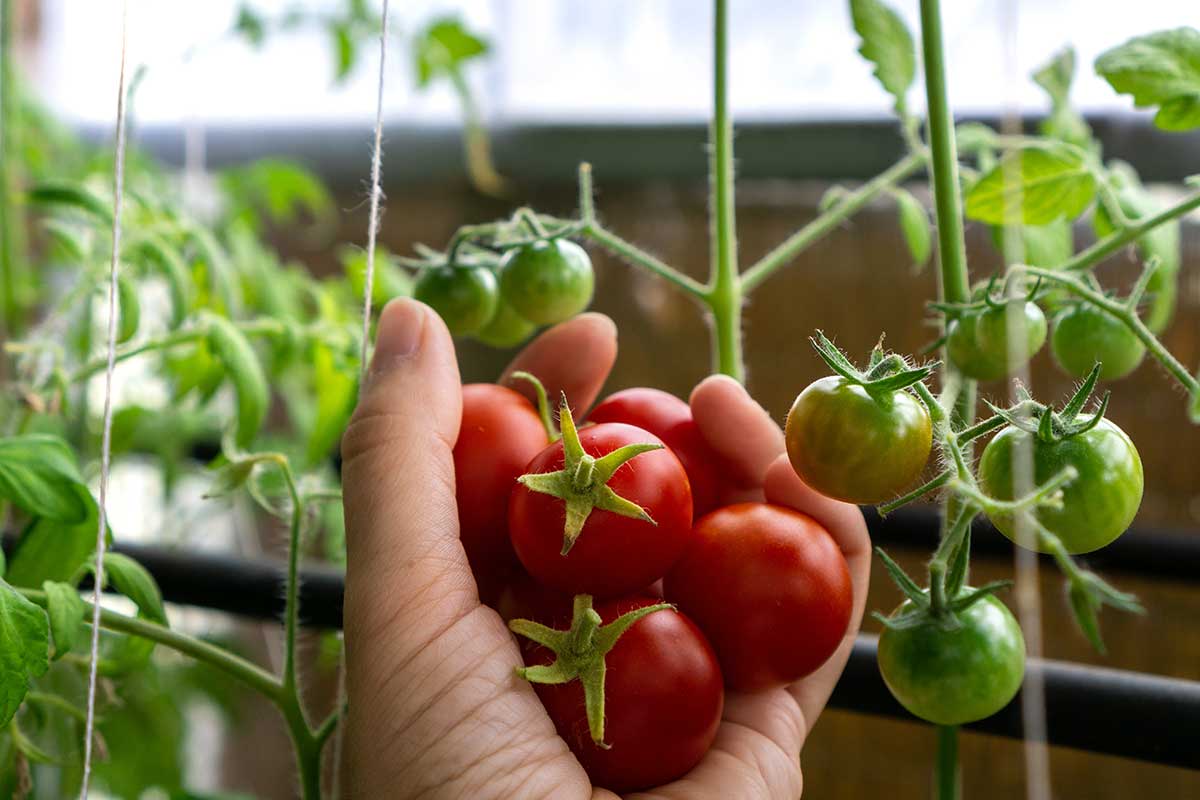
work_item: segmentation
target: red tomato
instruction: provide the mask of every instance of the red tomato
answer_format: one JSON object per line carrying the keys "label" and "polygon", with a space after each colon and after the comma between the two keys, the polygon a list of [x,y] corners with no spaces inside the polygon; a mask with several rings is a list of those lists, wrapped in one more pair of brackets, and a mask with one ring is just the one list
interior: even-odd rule
{"label": "red tomato", "polygon": [[[616,470],[607,485],[613,492],[646,510],[655,523],[596,508],[591,511],[570,551],[563,556],[565,504],[561,498],[516,485],[510,499],[508,513],[509,532],[519,560],[533,577],[550,587],[572,594],[588,593],[598,597],[610,597],[640,590],[662,577],[683,552],[691,535],[692,499],[686,473],[676,456],[666,448],[639,454]],[[642,429],[619,423],[607,423],[579,429],[579,437],[585,454],[598,458],[629,444],[662,442]],[[564,453],[561,441],[548,446],[527,465],[526,473],[550,473],[563,469]]]}
{"label": "red tomato", "polygon": [[[582,684],[577,680],[564,684],[533,684],[536,691],[559,732],[595,784],[619,793],[661,785],[684,775],[702,759],[714,739],[721,718],[724,696],[720,669],[714,651],[697,626],[677,611],[661,610],[650,614],[631,625],[605,657],[605,743],[610,747],[604,750],[593,743],[586,715]],[[599,605],[596,609],[605,624],[631,610],[662,601],[652,598],[628,598]],[[529,645],[525,650],[528,665],[552,663],[554,655],[544,647]]]}
{"label": "red tomato", "polygon": [[851,579],[843,554],[827,531],[808,515],[783,507],[758,503],[742,503],[715,511],[697,522],[689,549],[664,580],[664,596],[698,624],[715,647],[728,688],[743,691],[756,691],[793,682],[815,671],[831,656],[841,642],[849,624],[852,601]]}
{"label": "red tomato", "polygon": [[621,422],[642,428],[659,437],[677,456],[687,472],[692,491],[695,517],[700,517],[718,506],[721,486],[720,475],[720,459],[703,437],[686,402],[666,392],[651,388],[631,388],[612,394],[593,409],[588,418],[594,423]]}
{"label": "red tomato", "polygon": [[471,384],[463,387],[463,415],[459,436],[453,452],[461,540],[485,601],[490,601],[504,578],[517,566],[507,530],[507,504],[513,487],[529,461],[547,445],[548,436],[534,406],[516,391],[494,384]]}

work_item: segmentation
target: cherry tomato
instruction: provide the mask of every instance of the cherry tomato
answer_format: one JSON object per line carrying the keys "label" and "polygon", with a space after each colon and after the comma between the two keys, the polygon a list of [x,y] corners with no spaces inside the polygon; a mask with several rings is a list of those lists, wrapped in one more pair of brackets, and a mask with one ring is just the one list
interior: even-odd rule
{"label": "cherry tomato", "polygon": [[481,267],[469,268],[447,267],[426,269],[422,272],[414,290],[415,298],[427,304],[441,316],[451,333],[456,336],[475,333],[483,328],[493,318],[500,298],[495,276],[490,270]]}
{"label": "cherry tomato", "polygon": [[558,323],[586,309],[592,298],[594,278],[591,262],[585,250],[575,243],[565,239],[540,240],[512,249],[505,254],[500,266],[500,281],[503,298],[518,314],[534,323],[545,325]]}
{"label": "cherry tomato", "polygon": [[517,566],[507,530],[507,509],[509,496],[528,462],[547,445],[548,436],[536,410],[528,400],[513,390],[495,384],[470,384],[463,387],[463,416],[458,439],[453,451],[461,541],[486,602],[511,570]]}
{"label": "cherry tomato", "polygon": [[720,458],[709,446],[692,417],[689,404],[666,392],[651,388],[631,388],[612,394],[593,409],[588,418],[595,423],[622,422],[644,429],[659,437],[676,455],[686,470],[692,491],[695,518],[707,513],[718,506],[720,491]]}
{"label": "cherry tomato", "polygon": [[919,477],[927,461],[932,445],[932,429],[928,411],[920,401],[906,391],[893,391],[875,395],[839,376],[830,376],[815,381],[801,392],[788,414],[785,433],[788,454],[794,469],[806,484],[829,497],[852,503],[873,504],[894,497]]}
{"label": "cherry tomato", "polygon": [[[1024,678],[1025,644],[1019,624],[1005,605],[991,595],[957,613],[961,627],[951,630],[931,620],[903,630],[885,629],[879,638],[878,663],[881,674],[891,693],[908,711],[925,720],[939,725],[959,725],[989,717],[1005,707],[1017,693]],[[897,614],[915,610],[910,599],[898,609]]]}
{"label": "cherry tomato", "polygon": [[475,338],[483,343],[496,348],[511,348],[525,341],[536,329],[536,325],[522,317],[505,302],[501,300],[491,320],[479,331],[475,334]]}
{"label": "cherry tomato", "polygon": [[1045,316],[1036,303],[1025,301],[1023,305],[1024,325],[1024,338],[1019,341],[1016,352],[1009,353],[1009,311],[1005,308],[990,308],[978,313],[971,313],[951,322],[948,331],[947,349],[951,360],[965,376],[979,380],[996,380],[1008,376],[1010,369],[1009,359],[1014,357],[1013,368],[1026,364],[1045,342],[1047,331]]}
{"label": "cherry tomato", "polygon": [[[610,597],[642,589],[664,575],[683,552],[691,533],[692,499],[686,473],[676,456],[667,448],[639,454],[618,468],[607,485],[614,493],[640,507],[652,518],[654,523],[598,508],[592,509],[568,553],[563,556],[565,505],[561,498],[538,492],[519,484],[513,490],[508,509],[509,533],[520,561],[534,578],[562,592]],[[662,442],[647,431],[620,423],[607,423],[579,429],[578,435],[587,456],[598,458],[626,445]],[[528,464],[525,473],[548,473],[564,469],[564,452],[561,440],[545,448]]]}
{"label": "cherry tomato", "polygon": [[[996,499],[1009,500],[1014,498],[1013,453],[1017,447],[1032,447],[1034,472],[1033,483],[1040,485],[1069,465],[1077,470],[1079,476],[1062,488],[1062,508],[1041,507],[1035,516],[1047,529],[1059,536],[1071,554],[1087,553],[1105,546],[1122,534],[1133,520],[1140,505],[1144,486],[1143,468],[1136,448],[1124,431],[1107,419],[1102,419],[1096,426],[1085,432],[1054,442],[1043,441],[1036,435],[1008,426],[993,438],[984,449],[979,465],[979,479],[985,492]],[[990,519],[1001,532],[1015,541],[1014,521],[1010,517],[994,516]]]}
{"label": "cherry tomato", "polygon": [[1131,373],[1141,362],[1145,354],[1145,346],[1125,324],[1103,311],[1088,304],[1075,304],[1056,316],[1052,340],[1052,351],[1058,364],[1070,375],[1080,378],[1085,377],[1097,363],[1101,364],[1100,378],[1106,380],[1119,379]]}
{"label": "cherry tomato", "polygon": [[845,558],[828,532],[810,516],[788,508],[760,503],[743,503],[719,509],[697,521],[689,549],[664,580],[664,596],[698,624],[716,649],[728,688],[741,691],[756,691],[793,682],[818,669],[840,645],[849,624],[852,604],[852,586]]}
{"label": "cherry tomato", "polygon": [[[619,793],[659,786],[683,776],[702,759],[713,742],[721,717],[724,697],[721,674],[713,649],[694,623],[677,611],[660,610],[643,617],[626,630],[606,656],[605,701],[605,750],[593,743],[586,718],[583,688],[578,680],[563,684],[533,684],[557,730],[595,784]],[[661,602],[652,598],[631,598],[599,605],[596,609],[605,624],[633,609]],[[549,664],[554,656],[545,648],[535,645],[526,647],[526,664]]]}

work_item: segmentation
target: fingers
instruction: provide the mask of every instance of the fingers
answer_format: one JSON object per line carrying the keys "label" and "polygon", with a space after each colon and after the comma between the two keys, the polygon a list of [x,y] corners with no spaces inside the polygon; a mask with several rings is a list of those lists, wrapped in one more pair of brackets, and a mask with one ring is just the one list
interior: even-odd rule
{"label": "fingers", "polygon": [[864,518],[857,506],[830,499],[810,488],[798,477],[785,455],[779,457],[767,470],[764,486],[766,501],[794,508],[810,515],[829,531],[846,558],[853,587],[853,604],[850,621],[844,639],[830,659],[817,671],[791,687],[791,691],[810,727],[825,705],[843,670],[860,627],[865,607],[870,575],[871,543]]}
{"label": "fingers", "polygon": [[498,382],[511,387],[535,401],[535,394],[527,382],[510,380],[514,371],[526,371],[538,378],[545,385],[551,405],[557,405],[561,393],[565,393],[572,408],[580,418],[598,395],[611,370],[617,356],[617,328],[608,317],[597,313],[585,313],[550,328],[537,337],[521,351],[505,371]]}
{"label": "fingers", "polygon": [[347,546],[345,625],[349,680],[355,679],[355,663],[369,662],[396,663],[420,648],[478,603],[473,581],[459,541],[452,453],[461,418],[461,392],[453,345],[444,323],[426,306],[408,298],[391,302],[381,313],[374,355],[364,393],[346,431],[342,444]]}
{"label": "fingers", "polygon": [[730,470],[732,482],[743,487],[761,487],[768,467],[785,450],[783,433],[767,412],[755,401],[738,382],[726,376],[712,376],[699,383],[691,394],[690,403],[694,419],[709,444],[726,463]]}

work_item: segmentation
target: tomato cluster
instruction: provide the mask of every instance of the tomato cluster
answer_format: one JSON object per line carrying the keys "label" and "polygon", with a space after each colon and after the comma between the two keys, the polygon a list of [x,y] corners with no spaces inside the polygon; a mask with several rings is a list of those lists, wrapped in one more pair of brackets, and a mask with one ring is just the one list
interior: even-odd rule
{"label": "tomato cluster", "polygon": [[492,385],[465,386],[462,427],[454,453],[462,541],[485,602],[496,608],[522,638],[524,669],[558,731],[596,784],[618,792],[658,786],[685,775],[704,757],[716,736],[727,690],[758,691],[791,683],[818,669],[840,645],[850,621],[852,589],[847,564],[837,544],[819,523],[802,512],[763,503],[723,504],[725,466],[700,433],[684,400],[645,387],[618,392],[600,403],[578,429],[565,400],[560,413],[561,438],[544,428],[545,415],[514,390]]}
{"label": "tomato cluster", "polygon": [[513,347],[528,338],[539,325],[555,324],[583,311],[591,302],[594,281],[593,268],[585,250],[568,239],[546,237],[509,248],[496,264],[463,258],[461,263],[445,263],[424,268],[414,290],[415,297],[436,310],[454,336],[471,336],[488,345],[502,348]]}

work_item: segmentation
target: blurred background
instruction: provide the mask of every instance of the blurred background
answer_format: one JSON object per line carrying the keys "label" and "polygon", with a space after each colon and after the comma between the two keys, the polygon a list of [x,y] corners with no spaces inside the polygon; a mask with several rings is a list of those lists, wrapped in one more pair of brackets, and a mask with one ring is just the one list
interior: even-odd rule
{"label": "blurred background", "polygon": [[[384,106],[386,210],[379,239],[392,253],[409,254],[418,241],[440,247],[461,224],[495,219],[524,204],[565,217],[575,211],[575,167],[583,159],[594,164],[598,211],[609,227],[695,277],[708,272],[705,125],[710,109],[710,10],[698,0],[459,0],[394,2]],[[135,87],[131,110],[131,145],[171,166],[185,203],[202,215],[217,172],[264,157],[293,159],[320,178],[333,195],[333,214],[306,227],[267,232],[281,256],[321,276],[342,271],[341,245],[365,243],[370,134],[378,76],[377,1],[215,0],[170,3],[130,0],[129,57]],[[846,3],[733,2],[731,94],[739,132],[738,236],[743,263],[750,263],[817,214],[817,203],[831,185],[865,180],[890,165],[903,150],[886,97],[860,58]],[[1181,178],[1200,171],[1200,136],[1158,132],[1090,70],[1094,55],[1130,36],[1186,23],[1178,0],[1149,0],[1099,13],[1089,0],[959,0],[944,6],[951,104],[962,117],[1033,119],[1049,106],[1028,75],[1067,43],[1075,45],[1080,69],[1072,95],[1111,155],[1132,162],[1163,198],[1178,195]],[[805,340],[818,327],[852,353],[866,352],[884,330],[891,349],[914,353],[935,337],[923,318],[936,289],[933,269],[914,269],[889,200],[881,200],[803,254],[753,299],[745,323],[750,390],[780,421],[800,388],[826,371]],[[194,675],[172,708],[150,711],[129,735],[151,743],[139,768],[158,797],[238,792],[262,798],[291,797],[290,754],[273,710]],[[121,6],[112,0],[16,0],[21,71],[32,93],[72,134],[101,145],[112,138]],[[619,323],[622,352],[607,389],[648,383],[684,396],[710,368],[705,323],[694,305],[652,278],[597,252],[597,308]],[[1200,594],[1193,586],[1120,577],[1116,584],[1142,597],[1148,616],[1105,615],[1108,655],[1096,655],[1073,627],[1056,572],[1042,575],[1046,656],[1193,679],[1200,678]],[[1195,537],[1200,525],[1200,429],[1187,423],[1183,397],[1150,360],[1115,389],[1109,415],[1133,436],[1145,464],[1146,494],[1136,525]],[[807,798],[929,797],[934,734],[926,727],[830,710],[820,719],[803,754]],[[178,490],[191,504],[168,514],[151,502],[161,477],[155,467],[125,461],[114,475],[112,525],[119,538],[257,555],[281,553],[285,537],[242,503],[199,503],[207,482],[196,477]],[[1050,754],[1056,795],[1063,798],[1200,797],[1200,774],[1056,749]],[[965,797],[1024,797],[1020,743],[968,733],[962,741]],[[1193,220],[1183,227],[1183,280],[1177,317],[1163,341],[1186,365],[1200,363],[1200,231]],[[448,15],[489,46],[453,77],[422,81],[417,43],[423,30]],[[279,658],[277,627],[176,607],[173,622],[232,642],[261,659]],[[306,640],[314,704],[328,705],[333,686],[329,634],[311,633]],[[511,354],[466,341],[460,349],[464,380],[491,380]],[[987,229],[967,225],[972,276],[983,278],[1002,265]],[[1034,394],[1060,398],[1073,386],[1042,352],[1031,367]],[[868,608],[890,610],[900,595],[879,571]],[[1123,253],[1101,269],[1121,283],[1136,276],[1136,262]],[[1010,563],[980,561],[980,580],[1011,575]],[[917,30],[916,0],[894,5]],[[111,793],[137,797],[139,778],[131,778]],[[923,553],[898,550],[905,568],[919,566]],[[1089,224],[1075,230],[1077,248],[1094,238]],[[983,393],[1003,398],[1002,384]]]}

